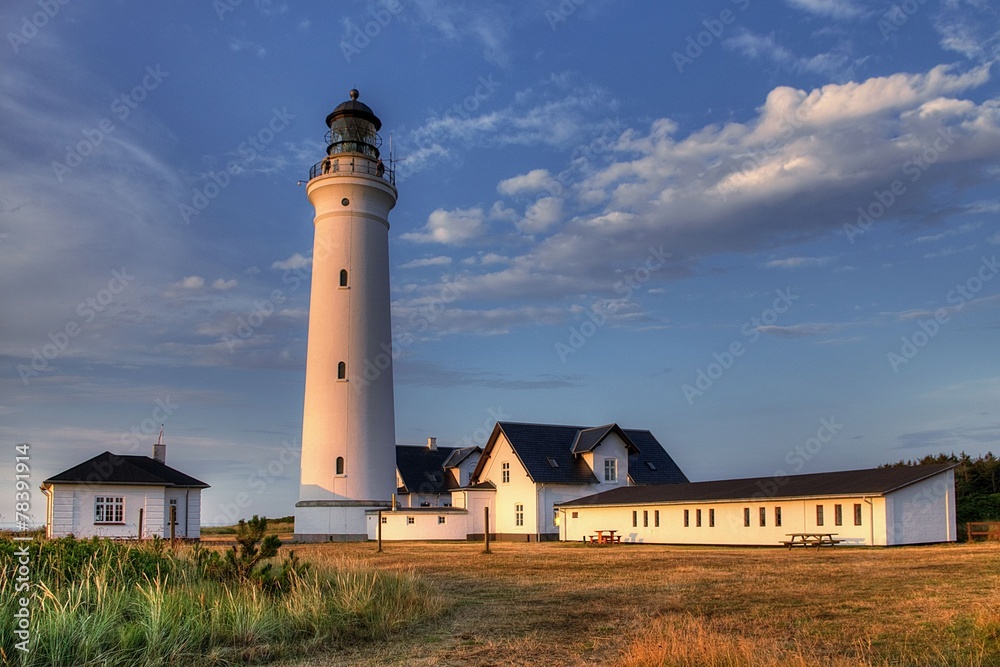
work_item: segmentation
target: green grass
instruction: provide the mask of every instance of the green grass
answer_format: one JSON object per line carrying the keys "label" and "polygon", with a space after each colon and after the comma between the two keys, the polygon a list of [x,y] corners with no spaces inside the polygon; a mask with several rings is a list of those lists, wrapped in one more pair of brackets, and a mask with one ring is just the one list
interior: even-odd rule
{"label": "green grass", "polygon": [[0,541],[0,616],[6,620],[0,627],[0,665],[59,667],[185,665],[230,665],[261,662],[305,653],[315,649],[334,649],[381,637],[417,621],[438,615],[443,603],[411,572],[382,572],[353,559],[292,572],[290,586],[276,594],[249,581],[238,582],[206,578],[189,546],[173,553],[160,542],[132,545],[93,540],[79,541],[72,538],[32,544],[31,559],[33,585],[29,601],[32,637],[27,654],[17,650],[12,617],[18,606],[15,590],[13,553],[18,547],[8,540]]}
{"label": "green grass", "polygon": [[[267,534],[286,534],[294,532],[294,516],[287,516],[272,519],[268,519]],[[237,531],[236,524],[224,526],[202,526],[200,530],[202,536],[235,535]]]}

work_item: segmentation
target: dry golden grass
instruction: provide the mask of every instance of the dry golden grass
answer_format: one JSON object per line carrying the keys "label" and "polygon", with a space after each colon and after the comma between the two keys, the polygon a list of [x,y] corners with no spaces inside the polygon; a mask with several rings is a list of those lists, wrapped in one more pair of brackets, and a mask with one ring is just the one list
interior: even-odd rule
{"label": "dry golden grass", "polygon": [[622,665],[629,667],[778,667],[915,666],[1000,667],[1000,545],[985,544],[886,549],[835,548],[821,551],[628,545],[601,548],[570,544],[493,544],[493,555],[483,555],[479,543],[387,543],[381,555],[372,544],[295,545],[301,558],[317,562],[347,558],[361,559],[381,569],[416,571],[449,601],[449,610],[387,641],[289,663],[285,667],[317,667],[321,665]]}

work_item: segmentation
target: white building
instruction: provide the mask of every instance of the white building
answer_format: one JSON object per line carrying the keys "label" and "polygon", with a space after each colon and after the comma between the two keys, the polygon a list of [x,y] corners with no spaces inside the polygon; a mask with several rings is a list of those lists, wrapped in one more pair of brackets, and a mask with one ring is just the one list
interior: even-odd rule
{"label": "white building", "polygon": [[[480,539],[485,531],[485,508],[490,510],[489,533],[502,540],[534,541],[559,539],[555,507],[557,503],[632,484],[672,484],[688,480],[649,430],[625,430],[615,424],[588,427],[498,422],[481,453],[455,449],[446,456],[412,447],[397,447],[397,467],[401,480],[412,480],[399,488],[411,494],[424,490],[419,503],[403,500],[396,511],[382,513],[382,537],[386,540]],[[368,512],[368,538],[377,537],[378,512]],[[438,474],[450,498],[445,499],[433,484]],[[438,468],[418,466],[418,461],[440,461]],[[471,468],[467,478],[460,473]],[[474,468],[470,462],[478,455]]]}
{"label": "white building", "polygon": [[438,447],[435,438],[429,438],[426,447],[410,446],[396,446],[397,506],[408,508],[450,507],[453,503],[451,491],[468,485],[482,451],[478,446],[455,448]]}
{"label": "white building", "polygon": [[821,473],[791,476],[712,481],[683,484],[620,488],[559,504],[561,540],[580,541],[601,531],[615,530],[624,542],[648,543],[720,545],[777,545],[788,540],[791,533],[832,533],[845,544],[888,546],[956,541],[957,537],[955,501],[954,464],[942,464]]}
{"label": "white building", "polygon": [[350,100],[338,105],[326,120],[328,127],[326,157],[311,169],[306,191],[315,210],[313,254],[303,420],[300,492],[295,512],[295,537],[301,541],[344,541],[366,539],[365,509],[388,507],[395,485],[394,457],[395,440],[388,251],[389,213],[398,199],[392,169],[384,167],[379,153],[381,121],[367,105],[358,101],[358,90],[350,91]]}
{"label": "white building", "polygon": [[179,539],[200,539],[201,490],[210,486],[165,464],[165,447],[160,441],[154,448],[154,457],[130,455],[122,456],[106,452],[47,479],[40,486],[46,498],[46,536],[52,538],[74,535],[79,538],[104,537],[128,539],[167,538],[171,536],[171,515],[173,519],[174,536]]}

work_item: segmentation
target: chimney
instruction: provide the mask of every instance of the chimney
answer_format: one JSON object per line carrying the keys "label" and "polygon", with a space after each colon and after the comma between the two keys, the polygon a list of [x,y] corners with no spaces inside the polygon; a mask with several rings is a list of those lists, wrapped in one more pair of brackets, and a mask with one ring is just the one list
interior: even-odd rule
{"label": "chimney", "polygon": [[158,441],[153,446],[153,459],[161,463],[165,464],[166,452],[166,446],[163,442],[163,426],[161,425]]}
{"label": "chimney", "polygon": [[427,442],[427,449],[433,451],[437,451],[436,437],[428,437]]}

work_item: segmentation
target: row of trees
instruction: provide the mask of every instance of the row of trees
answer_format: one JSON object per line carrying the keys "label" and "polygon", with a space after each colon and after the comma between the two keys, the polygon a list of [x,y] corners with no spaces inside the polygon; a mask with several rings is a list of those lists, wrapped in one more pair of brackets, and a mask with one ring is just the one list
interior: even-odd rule
{"label": "row of trees", "polygon": [[986,521],[1000,521],[1000,459],[989,452],[974,459],[964,452],[958,455],[948,454],[929,455],[917,460],[903,460],[882,467],[891,467],[909,465],[925,465],[947,463],[954,463],[958,466],[955,471],[957,520],[960,526],[967,522]]}

